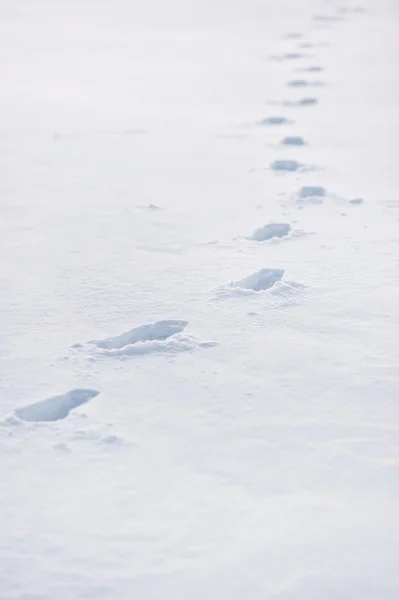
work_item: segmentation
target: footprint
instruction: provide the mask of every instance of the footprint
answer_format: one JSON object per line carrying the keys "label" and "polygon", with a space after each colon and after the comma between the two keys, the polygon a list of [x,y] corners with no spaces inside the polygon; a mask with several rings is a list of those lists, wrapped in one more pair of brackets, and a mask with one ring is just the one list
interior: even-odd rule
{"label": "footprint", "polygon": [[182,334],[189,322],[182,320],[164,320],[148,324],[142,325],[119,335],[101,340],[95,340],[88,342],[100,350],[102,354],[118,356],[129,356],[146,354],[163,351],[170,352],[175,352],[191,350],[197,347],[206,347],[215,346],[217,342],[204,342],[196,340],[193,336]]}
{"label": "footprint", "polygon": [[163,210],[164,209],[160,206],[152,203],[145,205],[137,205],[137,208],[143,210],[143,211],[158,212]]}
{"label": "footprint", "polygon": [[230,287],[259,292],[269,289],[282,279],[285,271],[282,269],[274,269],[264,268],[238,281],[229,283]]}
{"label": "footprint", "polygon": [[319,100],[315,97],[303,97],[296,101],[290,102],[286,102],[285,105],[288,106],[313,106],[317,104]]}
{"label": "footprint", "polygon": [[278,61],[284,61],[297,60],[302,59],[307,57],[303,54],[299,52],[288,52],[280,55],[275,55],[271,56],[271,60]]}
{"label": "footprint", "polygon": [[321,186],[303,186],[299,191],[297,195],[298,200],[306,203],[315,204],[321,204],[327,195],[327,192],[325,188]]}
{"label": "footprint", "polygon": [[291,226],[286,223],[268,223],[262,227],[255,230],[251,236],[248,239],[259,242],[263,242],[275,238],[281,238],[289,235],[291,231]]}
{"label": "footprint", "polygon": [[312,17],[313,21],[320,22],[336,22],[343,21],[343,17],[341,16],[335,15],[317,14]]}
{"label": "footprint", "polygon": [[294,79],[296,80],[291,80],[287,82],[288,87],[302,88],[307,87],[318,87],[323,86],[326,84],[324,82],[320,81],[310,81],[302,79]]}
{"label": "footprint", "polygon": [[179,320],[166,320],[140,326],[114,337],[107,338],[103,340],[94,340],[90,342],[100,348],[111,350],[119,350],[129,345],[136,344],[140,342],[157,341],[163,341],[172,336],[183,331],[189,323],[187,321]]}
{"label": "footprint", "polygon": [[288,136],[283,139],[281,143],[284,145],[293,146],[302,146],[306,145],[306,143],[303,137],[299,136]]}
{"label": "footprint", "polygon": [[286,34],[285,34],[284,38],[287,39],[300,39],[304,37],[303,34],[302,34],[298,32],[290,32]]}
{"label": "footprint", "polygon": [[294,172],[299,170],[303,168],[302,164],[295,160],[276,160],[270,164],[270,168],[274,171],[283,172]]}
{"label": "footprint", "polygon": [[14,411],[15,416],[18,420],[30,422],[53,421],[60,420],[66,418],[71,410],[87,402],[99,394],[98,391],[90,389],[74,389],[62,395],[56,396],[19,408]]}
{"label": "footprint", "polygon": [[349,200],[349,202],[354,205],[359,205],[364,203],[364,200],[361,198],[356,198]]}
{"label": "footprint", "polygon": [[323,72],[324,68],[318,65],[313,65],[299,69],[301,72],[305,72],[316,73]]}
{"label": "footprint", "polygon": [[258,122],[258,125],[263,126],[276,126],[288,124],[293,124],[293,121],[283,116],[280,116],[276,115],[278,116],[273,116],[267,117]]}

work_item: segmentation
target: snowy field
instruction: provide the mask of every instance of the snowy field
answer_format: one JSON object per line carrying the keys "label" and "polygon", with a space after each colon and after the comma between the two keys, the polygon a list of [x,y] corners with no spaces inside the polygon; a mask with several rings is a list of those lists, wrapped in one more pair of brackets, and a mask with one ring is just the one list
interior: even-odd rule
{"label": "snowy field", "polygon": [[395,600],[399,599],[399,4],[397,0],[102,0],[0,0],[0,599],[7,600]]}

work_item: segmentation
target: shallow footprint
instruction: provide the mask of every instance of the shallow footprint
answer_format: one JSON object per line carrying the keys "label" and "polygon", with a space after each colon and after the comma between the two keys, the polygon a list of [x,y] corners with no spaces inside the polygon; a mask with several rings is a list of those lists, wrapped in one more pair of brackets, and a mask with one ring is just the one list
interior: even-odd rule
{"label": "shallow footprint", "polygon": [[324,187],[320,186],[304,186],[298,191],[297,198],[298,202],[310,204],[322,204],[327,195],[327,191]]}
{"label": "shallow footprint", "polygon": [[17,419],[23,421],[31,422],[54,421],[66,418],[71,410],[87,402],[99,394],[98,390],[86,389],[74,389],[62,395],[51,397],[47,399],[15,409],[14,414]]}
{"label": "shallow footprint", "polygon": [[295,79],[293,80],[289,80],[287,84],[288,87],[300,88],[309,87],[318,87],[323,86],[326,84],[324,82],[320,81],[310,81],[302,79]]}
{"label": "shallow footprint", "polygon": [[295,146],[302,146],[306,145],[306,143],[303,137],[299,136],[287,136],[281,141],[282,145]]}
{"label": "shallow footprint", "polygon": [[183,333],[189,321],[179,320],[163,320],[137,327],[119,335],[101,340],[93,340],[88,343],[97,347],[102,355],[125,357],[149,354],[161,352],[177,353],[183,351],[189,351],[199,347],[211,347],[218,344],[212,341],[199,341],[194,337]]}
{"label": "shallow footprint", "polygon": [[230,287],[234,288],[238,288],[246,290],[251,290],[255,292],[259,292],[264,291],[274,286],[274,284],[281,280],[285,271],[282,269],[276,269],[264,268],[240,280],[230,283]]}
{"label": "shallow footprint", "polygon": [[183,320],[164,320],[149,324],[139,326],[119,335],[101,340],[95,340],[88,342],[95,345],[99,348],[111,350],[119,350],[129,345],[135,344],[139,342],[156,341],[163,341],[172,336],[183,331],[189,323]]}
{"label": "shallow footprint", "polygon": [[301,170],[304,170],[304,166],[299,162],[295,160],[276,160],[270,164],[271,170],[278,172],[293,172]]}
{"label": "shallow footprint", "polygon": [[284,116],[276,115],[277,116],[273,116],[267,117],[258,122],[257,124],[261,126],[276,126],[288,124],[293,124],[293,121]]}
{"label": "shallow footprint", "polygon": [[259,242],[263,242],[275,238],[281,238],[289,235],[291,231],[291,226],[286,223],[268,223],[262,227],[255,230],[251,236],[248,239]]}
{"label": "shallow footprint", "polygon": [[302,106],[313,106],[317,104],[318,104],[318,99],[315,97],[303,97],[296,101],[288,102],[285,103],[286,106],[293,106],[297,107]]}

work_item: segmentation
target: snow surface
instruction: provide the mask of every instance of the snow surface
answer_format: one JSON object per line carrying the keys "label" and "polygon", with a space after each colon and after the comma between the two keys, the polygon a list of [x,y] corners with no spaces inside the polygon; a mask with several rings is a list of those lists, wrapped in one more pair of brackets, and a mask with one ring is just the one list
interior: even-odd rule
{"label": "snow surface", "polygon": [[[181,600],[396,600],[399,596],[399,403],[399,283],[399,4],[393,0],[218,0],[186,1],[0,0],[0,245],[0,600]],[[119,334],[162,321],[189,324],[166,337],[151,329],[149,335],[104,349],[84,340],[120,340]],[[261,244],[238,236],[261,229],[265,223],[287,224],[304,233]],[[93,401],[54,414],[54,397],[77,388],[100,392]],[[280,176],[264,166],[285,159],[319,167]],[[297,70],[320,65],[323,85],[296,87],[291,81],[313,82],[312,74]],[[305,107],[298,104],[306,88],[318,103]],[[36,421],[43,407],[60,420]],[[35,417],[34,421],[17,419],[17,411]]]}

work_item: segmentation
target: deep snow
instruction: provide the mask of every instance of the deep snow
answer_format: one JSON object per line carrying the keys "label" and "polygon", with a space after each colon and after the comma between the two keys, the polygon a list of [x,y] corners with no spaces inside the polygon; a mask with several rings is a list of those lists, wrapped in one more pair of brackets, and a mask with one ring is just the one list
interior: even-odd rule
{"label": "deep snow", "polygon": [[[0,600],[147,600],[191,598],[217,600],[395,600],[399,597],[398,540],[399,440],[398,375],[399,237],[399,6],[392,0],[333,1],[301,0],[105,1],[0,0],[0,245]],[[244,236],[262,230],[266,224],[289,224],[289,234],[259,242]],[[267,166],[289,160],[318,168],[277,173]],[[93,399],[83,405],[72,391],[89,390]],[[305,96],[318,101],[304,106]],[[322,72],[304,71],[318,65]]]}

